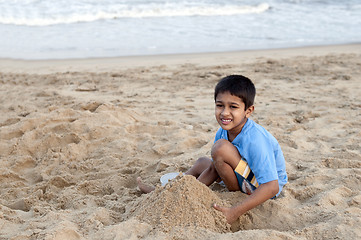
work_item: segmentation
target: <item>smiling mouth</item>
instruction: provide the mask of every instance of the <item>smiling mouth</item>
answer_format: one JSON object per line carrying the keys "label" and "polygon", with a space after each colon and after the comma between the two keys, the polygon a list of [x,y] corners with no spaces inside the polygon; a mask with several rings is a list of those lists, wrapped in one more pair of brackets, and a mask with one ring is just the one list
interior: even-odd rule
{"label": "smiling mouth", "polygon": [[228,124],[233,120],[229,119],[221,119],[223,125],[224,124]]}

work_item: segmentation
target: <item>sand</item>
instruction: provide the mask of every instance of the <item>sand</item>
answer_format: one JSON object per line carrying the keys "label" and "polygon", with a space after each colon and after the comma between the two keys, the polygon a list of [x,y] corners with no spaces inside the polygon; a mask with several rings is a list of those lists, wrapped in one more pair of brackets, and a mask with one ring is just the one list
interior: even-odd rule
{"label": "sand", "polygon": [[[348,45],[223,53],[132,57],[102,59],[29,61],[0,59],[0,234],[0,239],[309,239],[361,239],[361,44]],[[255,83],[257,90],[253,119],[271,132],[279,141],[285,156],[289,181],[279,199],[268,201],[247,213],[231,226],[227,225],[223,216],[210,207],[213,202],[230,206],[246,198],[242,193],[228,191],[218,184],[206,188],[190,176],[180,177],[162,188],[158,179],[167,172],[185,172],[200,156],[209,156],[215,133],[219,127],[214,118],[213,87],[221,77],[235,73],[250,77]],[[137,188],[136,179],[139,175],[145,182],[158,186],[151,194],[142,194]]]}
{"label": "sand", "polygon": [[227,222],[223,214],[211,207],[215,203],[221,204],[227,206],[228,204],[222,201],[211,189],[197,181],[195,177],[191,176],[180,176],[179,179],[174,180],[165,186],[156,188],[155,191],[147,195],[146,198],[136,203],[131,209],[129,215],[130,217],[134,216],[141,221],[147,222],[156,228],[164,232],[169,232],[176,228],[181,228],[185,227],[197,229],[198,228],[204,228],[216,232],[230,232],[230,226]]}

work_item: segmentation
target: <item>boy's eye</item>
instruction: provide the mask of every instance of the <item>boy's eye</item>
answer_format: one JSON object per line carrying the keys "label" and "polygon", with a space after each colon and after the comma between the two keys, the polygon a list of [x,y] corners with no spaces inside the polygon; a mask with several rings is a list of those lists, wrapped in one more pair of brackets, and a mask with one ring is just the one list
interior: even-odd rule
{"label": "boy's eye", "polygon": [[231,108],[235,108],[234,109],[238,108],[238,106],[231,106]]}
{"label": "boy's eye", "polygon": [[216,104],[216,107],[223,107],[223,105],[221,104]]}

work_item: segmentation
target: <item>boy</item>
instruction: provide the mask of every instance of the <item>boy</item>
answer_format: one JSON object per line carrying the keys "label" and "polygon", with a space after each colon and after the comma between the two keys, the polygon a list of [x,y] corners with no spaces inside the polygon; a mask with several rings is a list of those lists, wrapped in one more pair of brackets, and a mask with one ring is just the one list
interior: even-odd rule
{"label": "boy", "polygon": [[[287,182],[287,176],[285,168],[285,160],[280,147],[276,139],[267,131],[249,118],[254,110],[254,100],[256,92],[254,85],[250,79],[240,75],[233,75],[222,78],[216,86],[214,95],[215,103],[215,117],[221,128],[216,132],[215,142],[212,148],[211,153],[212,159],[204,157],[198,159],[194,165],[185,174],[193,175],[201,182],[208,186],[217,180],[222,180],[226,186],[231,191],[241,191],[249,195],[244,201],[230,208],[224,207],[214,204],[214,208],[222,212],[226,217],[228,223],[232,223],[238,219],[242,214],[266,201],[279,195],[283,187]],[[151,192],[155,187],[144,185],[138,177],[138,186],[142,192]]]}

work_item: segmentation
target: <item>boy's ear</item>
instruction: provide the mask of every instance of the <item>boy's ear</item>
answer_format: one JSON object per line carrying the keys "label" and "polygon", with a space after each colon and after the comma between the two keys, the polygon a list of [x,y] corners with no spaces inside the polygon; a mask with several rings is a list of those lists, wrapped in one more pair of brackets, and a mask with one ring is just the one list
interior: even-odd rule
{"label": "boy's ear", "polygon": [[250,106],[246,111],[246,117],[249,118],[254,111],[254,105]]}

